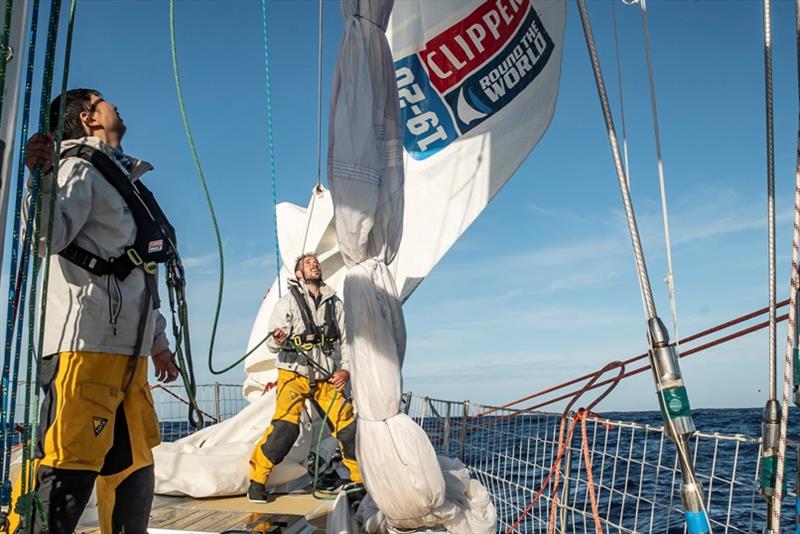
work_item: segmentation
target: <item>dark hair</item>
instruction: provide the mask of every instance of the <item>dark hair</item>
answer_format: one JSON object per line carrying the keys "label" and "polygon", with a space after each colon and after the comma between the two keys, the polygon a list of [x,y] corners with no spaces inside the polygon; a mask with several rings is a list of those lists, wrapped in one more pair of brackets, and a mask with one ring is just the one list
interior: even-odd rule
{"label": "dark hair", "polygon": [[314,253],[305,253],[300,256],[296,260],[294,272],[302,271],[302,263],[305,258],[312,257],[317,258],[317,255]]}
{"label": "dark hair", "polygon": [[[93,89],[80,88],[68,90],[65,95],[66,99],[64,111],[63,140],[75,139],[87,136],[80,119],[80,113],[91,110],[90,102],[92,96],[97,96],[102,97],[102,93]],[[51,133],[55,133],[58,128],[58,123],[61,100],[61,94],[52,101],[49,111],[49,128]]]}

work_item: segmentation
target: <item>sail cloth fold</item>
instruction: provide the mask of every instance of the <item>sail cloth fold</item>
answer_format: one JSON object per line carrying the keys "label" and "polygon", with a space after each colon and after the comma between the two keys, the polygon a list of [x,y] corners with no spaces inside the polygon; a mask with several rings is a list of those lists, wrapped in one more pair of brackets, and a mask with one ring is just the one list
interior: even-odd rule
{"label": "sail cloth fold", "polygon": [[341,0],[345,31],[335,68],[329,126],[329,178],[334,208],[334,222],[340,251],[347,269],[343,289],[347,342],[352,372],[352,391],[358,414],[357,455],[366,488],[389,528],[408,529],[440,525],[450,516],[467,517],[472,506],[481,506],[481,514],[490,508],[491,524],[487,526],[470,525],[469,533],[493,532],[495,528],[494,510],[490,502],[472,503],[463,489],[455,500],[449,493],[435,452],[424,431],[399,410],[402,390],[401,370],[406,344],[406,333],[400,300],[393,277],[387,266],[395,258],[401,241],[403,225],[403,167],[398,93],[393,62],[385,32],[394,0]]}

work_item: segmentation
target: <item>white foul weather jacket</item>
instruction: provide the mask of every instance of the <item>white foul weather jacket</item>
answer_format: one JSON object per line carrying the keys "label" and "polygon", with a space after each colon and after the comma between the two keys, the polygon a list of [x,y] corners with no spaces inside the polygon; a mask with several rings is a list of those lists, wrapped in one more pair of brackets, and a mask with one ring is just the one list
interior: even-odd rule
{"label": "white foul weather jacket", "polygon": [[[315,319],[316,323],[320,328],[324,325],[326,304],[329,299],[334,299],[336,320],[341,340],[335,343],[334,349],[330,356],[325,354],[317,344],[310,352],[311,358],[329,373],[339,370],[350,370],[349,361],[343,348],[345,336],[343,308],[342,303],[336,294],[334,289],[327,285],[322,284],[320,300],[318,306],[304,284],[291,279],[288,284],[296,286],[300,291]],[[301,315],[299,306],[291,291],[287,291],[277,303],[270,317],[268,327],[269,333],[280,327],[289,337],[305,332],[306,328]],[[319,371],[306,364],[305,356],[297,352],[281,350],[282,346],[271,336],[267,341],[267,346],[271,352],[278,353],[277,368],[293,371],[313,379],[324,379]]]}
{"label": "white foul weather jacket", "polygon": [[[156,354],[170,347],[165,332],[166,321],[160,312],[145,302],[146,290],[145,273],[139,268],[134,269],[122,282],[113,275],[97,276],[56,254],[72,242],[102,258],[118,258],[136,239],[136,225],[131,211],[117,191],[98,170],[80,157],[62,159],[58,175],[53,227],[43,356],[68,351],[88,351],[132,355],[136,349],[140,326],[143,330],[139,355]],[[130,173],[118,162],[111,147],[93,136],[62,142],[62,151],[81,144],[100,150],[110,157],[132,181],[139,180],[144,173],[153,169],[149,163],[129,158],[132,163]],[[45,216],[40,239],[39,255],[44,257],[48,214],[51,194],[51,175],[40,179],[43,193],[42,208]],[[26,220],[31,201],[29,193],[25,206]],[[27,184],[30,191],[32,181],[30,177]]]}

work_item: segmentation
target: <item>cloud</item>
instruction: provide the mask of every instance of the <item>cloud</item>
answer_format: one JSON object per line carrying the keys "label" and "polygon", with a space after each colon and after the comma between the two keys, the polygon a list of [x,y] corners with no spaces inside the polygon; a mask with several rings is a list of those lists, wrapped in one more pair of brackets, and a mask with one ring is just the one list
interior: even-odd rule
{"label": "cloud", "polygon": [[242,267],[250,268],[255,267],[275,267],[275,262],[276,258],[274,253],[268,253],[246,258],[238,262]]}
{"label": "cloud", "polygon": [[533,212],[547,218],[580,222],[586,222],[585,218],[580,216],[577,212],[571,210],[542,206],[535,203],[529,203],[527,207]]}
{"label": "cloud", "polygon": [[208,265],[218,257],[215,253],[198,256],[181,257],[184,267],[189,268],[203,267]]}

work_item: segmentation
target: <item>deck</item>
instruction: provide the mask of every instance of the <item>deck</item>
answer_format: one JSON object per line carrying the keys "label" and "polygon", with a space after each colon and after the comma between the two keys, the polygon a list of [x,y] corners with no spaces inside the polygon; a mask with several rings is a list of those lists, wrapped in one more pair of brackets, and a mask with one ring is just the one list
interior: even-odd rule
{"label": "deck", "polygon": [[[287,534],[324,532],[328,512],[332,504],[331,500],[320,500],[307,493],[279,494],[269,503],[251,503],[244,497],[235,497],[200,499],[156,496],[150,518],[149,534],[159,534],[191,532],[196,534],[232,531],[265,534]],[[76,534],[100,534],[97,523],[86,525],[76,531]]]}

